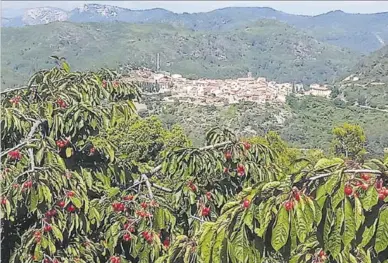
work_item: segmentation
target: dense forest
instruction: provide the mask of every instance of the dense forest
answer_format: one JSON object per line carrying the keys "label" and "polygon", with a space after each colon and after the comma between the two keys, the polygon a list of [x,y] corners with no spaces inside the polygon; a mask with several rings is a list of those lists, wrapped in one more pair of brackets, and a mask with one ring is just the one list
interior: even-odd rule
{"label": "dense forest", "polygon": [[[388,156],[369,159],[365,147],[369,136],[359,125],[333,122],[331,149],[325,153],[316,149],[305,150],[291,147],[275,132],[268,130],[261,136],[241,136],[221,127],[210,128],[207,132],[200,126],[196,129],[204,134],[204,145],[194,146],[181,127],[173,124],[165,128],[157,117],[140,118],[133,103],[142,97],[138,87],[132,83],[124,83],[118,73],[106,69],[81,72],[71,70],[69,65],[62,58],[54,57],[57,67],[34,73],[24,88],[2,93],[1,138],[1,201],[2,261],[26,263],[33,262],[55,263],[76,262],[147,263],[188,262],[299,262],[324,263],[359,262],[388,263]],[[310,106],[291,100],[294,109]],[[311,122],[327,122],[330,116],[325,117]],[[235,114],[232,108],[223,114]]]}

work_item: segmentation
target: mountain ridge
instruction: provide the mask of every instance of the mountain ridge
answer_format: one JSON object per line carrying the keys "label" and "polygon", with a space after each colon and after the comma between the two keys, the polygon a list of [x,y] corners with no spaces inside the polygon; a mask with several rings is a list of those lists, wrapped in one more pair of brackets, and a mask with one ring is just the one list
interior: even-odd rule
{"label": "mountain ridge", "polygon": [[[61,10],[67,14],[66,21],[79,22],[110,22],[117,21],[140,24],[147,23],[165,23],[177,26],[184,26],[190,29],[198,31],[210,31],[229,30],[235,28],[241,28],[255,21],[262,19],[275,19],[309,32],[312,35],[319,40],[325,42],[342,47],[346,47],[358,52],[367,53],[374,51],[382,47],[388,40],[388,30],[387,26],[388,16],[388,12],[375,13],[369,14],[354,14],[336,10],[313,16],[289,14],[269,7],[227,7],[206,12],[192,13],[177,13],[161,8],[136,10],[109,5],[91,4],[86,4],[83,6],[67,11]],[[2,18],[2,27],[14,27],[23,26],[23,24],[40,24],[48,22],[53,22],[54,18],[47,19],[47,12],[42,11],[42,15],[32,19],[16,17],[10,19]],[[53,15],[63,20],[64,14]],[[79,12],[87,8],[89,12]],[[36,12],[39,13],[40,9],[36,7]]]}

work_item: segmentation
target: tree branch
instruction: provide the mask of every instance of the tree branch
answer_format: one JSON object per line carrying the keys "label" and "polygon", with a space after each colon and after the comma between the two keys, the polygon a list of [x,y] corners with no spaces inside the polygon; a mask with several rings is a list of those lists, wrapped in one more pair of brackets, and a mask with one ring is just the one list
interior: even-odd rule
{"label": "tree branch", "polygon": [[[345,170],[344,173],[366,173],[377,174],[379,175],[384,174],[381,171],[377,170],[359,169],[357,170]],[[333,172],[330,173],[320,174],[309,178],[307,179],[311,181],[327,177],[333,174]]]}
{"label": "tree branch", "polygon": [[[171,192],[174,190],[167,188],[163,187],[153,183],[152,184],[149,182],[149,178],[153,176],[162,169],[162,164],[160,164],[152,169],[151,171],[147,173],[141,174],[141,181],[137,182],[133,185],[126,189],[126,191],[144,183],[146,184],[148,190],[148,194],[150,199],[153,199],[152,186],[156,188],[157,189],[162,190],[167,192]],[[232,142],[230,141],[225,141],[227,142],[218,143],[213,145],[210,145],[203,147],[197,149],[201,151],[204,150],[212,149],[224,146]]]}

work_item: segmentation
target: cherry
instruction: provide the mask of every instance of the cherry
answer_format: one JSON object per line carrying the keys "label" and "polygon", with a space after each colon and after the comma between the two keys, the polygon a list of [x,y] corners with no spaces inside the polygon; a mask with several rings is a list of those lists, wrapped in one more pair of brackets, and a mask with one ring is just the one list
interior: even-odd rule
{"label": "cherry", "polygon": [[383,184],[383,180],[382,179],[378,179],[380,180],[377,180],[375,185],[376,187],[376,189],[381,189]]}
{"label": "cherry", "polygon": [[47,225],[44,227],[44,231],[46,232],[50,232],[52,229],[51,225]]}
{"label": "cherry", "polygon": [[381,190],[382,193],[386,196],[388,196],[388,189],[386,187],[382,187]]}
{"label": "cherry", "polygon": [[19,184],[13,184],[13,188],[17,189],[18,187],[19,189]]}
{"label": "cherry", "polygon": [[129,196],[125,196],[124,195],[123,200],[128,201],[130,201],[134,199],[134,196],[132,195],[127,195]]}
{"label": "cherry", "polygon": [[75,206],[71,204],[71,205],[68,206],[67,209],[68,212],[74,212],[76,210]]}
{"label": "cherry", "polygon": [[144,209],[146,209],[148,206],[149,205],[145,202],[143,202],[139,205]]}
{"label": "cherry", "polygon": [[124,234],[123,236],[123,240],[126,241],[130,241],[131,239],[131,235],[129,234]]}
{"label": "cherry", "polygon": [[23,188],[31,188],[32,186],[32,181],[30,180],[28,181],[27,181],[23,184]]}
{"label": "cherry", "polygon": [[245,169],[243,165],[239,164],[237,167],[237,172],[239,176],[241,176],[245,175]]}
{"label": "cherry", "polygon": [[368,184],[362,184],[361,187],[363,190],[367,190],[369,186]]}
{"label": "cherry", "polygon": [[96,150],[93,146],[90,150],[90,155],[94,155],[94,154]]}
{"label": "cherry", "polygon": [[114,81],[113,84],[114,87],[118,87],[118,82],[116,81]]}
{"label": "cherry", "polygon": [[70,192],[67,192],[66,196],[67,194],[67,197],[72,197],[76,194],[72,191],[68,191]]}
{"label": "cherry", "polygon": [[361,174],[361,178],[366,181],[368,181],[370,179],[370,175],[368,174]]}
{"label": "cherry", "polygon": [[380,192],[378,196],[379,200],[383,200],[386,198],[386,194],[385,196],[384,194]]}
{"label": "cherry", "polygon": [[230,153],[229,151],[224,154],[224,155],[227,160],[233,159],[232,158],[232,156],[231,151]]}
{"label": "cherry", "polygon": [[210,207],[204,207],[202,210],[201,214],[203,215],[201,216],[208,216],[210,213],[210,209],[211,211]]}
{"label": "cherry", "polygon": [[211,192],[207,192],[206,195],[207,199],[210,200],[211,200],[212,196]]}
{"label": "cherry", "polygon": [[107,82],[108,81],[104,80],[102,82],[102,86],[104,89],[107,85]]}
{"label": "cherry", "polygon": [[226,173],[230,172],[229,171],[229,169],[225,167],[224,168],[223,172]]}
{"label": "cherry", "polygon": [[197,191],[197,189],[196,185],[195,185],[191,183],[189,186],[192,191],[195,192]]}
{"label": "cherry", "polygon": [[244,143],[244,147],[247,151],[248,150],[251,148],[251,145],[247,142]]}
{"label": "cherry", "polygon": [[44,259],[44,263],[50,263],[51,262],[50,259],[46,258]]}
{"label": "cherry", "polygon": [[11,160],[15,160],[19,161],[22,157],[22,155],[19,150],[14,150],[9,152],[8,151],[8,156]]}
{"label": "cherry", "polygon": [[344,189],[345,194],[348,196],[350,196],[353,192],[353,190],[351,186],[350,185],[346,185]]}
{"label": "cherry", "polygon": [[9,100],[12,104],[18,104],[20,102],[21,98],[20,96],[16,96],[12,98]]}
{"label": "cherry", "polygon": [[290,199],[289,201],[286,201],[284,205],[284,206],[287,211],[289,211],[293,209],[293,203]]}
{"label": "cherry", "polygon": [[62,207],[62,209],[65,205],[65,201],[61,200],[63,201],[59,201],[58,203],[58,206]]}
{"label": "cherry", "polygon": [[294,196],[295,200],[299,202],[300,200],[300,194],[297,190],[294,194]]}
{"label": "cherry", "polygon": [[250,204],[250,201],[246,199],[245,199],[243,203],[243,207],[245,208],[249,208]]}
{"label": "cherry", "polygon": [[110,262],[113,263],[120,263],[120,258],[115,256],[111,256],[110,258]]}
{"label": "cherry", "polygon": [[3,197],[1,200],[1,204],[6,205],[8,201],[6,197]]}
{"label": "cherry", "polygon": [[168,236],[163,242],[163,246],[165,247],[169,247],[170,245],[170,239]]}

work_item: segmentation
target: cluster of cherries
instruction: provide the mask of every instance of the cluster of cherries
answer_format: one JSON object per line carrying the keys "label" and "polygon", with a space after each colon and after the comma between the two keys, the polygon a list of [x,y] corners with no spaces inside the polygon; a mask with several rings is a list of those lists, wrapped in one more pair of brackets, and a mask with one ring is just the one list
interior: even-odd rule
{"label": "cluster of cherries", "polygon": [[62,140],[58,140],[56,141],[56,145],[60,148],[64,148],[70,144],[68,143],[70,143],[68,139],[64,139]]}
{"label": "cluster of cherries", "polygon": [[284,204],[284,208],[285,206],[286,211],[289,211],[293,209],[294,207],[294,203],[293,198],[294,199],[298,202],[299,202],[301,197],[300,198],[300,193],[298,189],[294,187],[292,195],[293,199],[290,200],[287,200]]}
{"label": "cluster of cherries", "polygon": [[56,101],[57,105],[61,108],[63,108],[63,109],[68,107],[67,103],[62,99],[60,98],[59,97]]}
{"label": "cluster of cherries", "polygon": [[[357,189],[361,189],[365,191],[372,185],[369,182],[369,181],[371,177],[369,174],[362,173],[360,177],[361,177],[362,181],[358,180],[356,180],[355,185],[353,185],[349,183],[345,185],[344,192],[347,196],[351,196],[353,193],[357,196],[358,196]],[[384,200],[388,195],[388,189],[385,187],[383,187],[383,181],[380,177],[380,179],[376,180],[375,185],[376,190],[377,190],[379,195],[378,196],[380,200]]]}
{"label": "cluster of cherries", "polygon": [[46,257],[47,258],[44,258],[43,262],[46,263],[60,263],[59,260],[54,258],[53,260],[50,259]]}
{"label": "cluster of cherries", "polygon": [[149,243],[152,243],[153,239],[153,234],[151,232],[145,231],[141,233],[143,234],[142,235],[145,240]]}
{"label": "cluster of cherries", "polygon": [[10,102],[10,103],[14,104],[18,104],[21,100],[21,97],[20,96],[16,96],[14,97],[9,100]]}
{"label": "cluster of cherries", "polygon": [[131,240],[132,238],[130,233],[131,233],[135,232],[135,230],[131,223],[125,223],[124,226],[124,230],[128,231],[129,233],[125,233],[123,236],[123,240],[127,242]]}
{"label": "cluster of cherries", "polygon": [[[74,212],[75,212],[76,208],[73,204],[69,204],[66,209],[67,211],[71,213]],[[66,204],[65,201],[62,200],[58,202],[57,205],[62,208],[64,208]]]}
{"label": "cluster of cherries", "polygon": [[202,208],[201,215],[204,216],[209,216],[211,211],[211,208],[210,207],[206,207],[206,206]]}
{"label": "cluster of cherries", "polygon": [[14,160],[19,161],[22,157],[22,155],[20,151],[18,150],[15,150],[8,152],[8,157],[12,160]]}
{"label": "cluster of cherries", "polygon": [[120,257],[115,256],[111,256],[110,258],[110,262],[113,263],[120,263],[121,261]]}
{"label": "cluster of cherries", "polygon": [[119,202],[116,202],[112,204],[113,210],[116,212],[121,212],[125,210],[125,205],[123,203]]}
{"label": "cluster of cherries", "polygon": [[32,187],[33,183],[31,180],[27,180],[29,181],[25,181],[23,184],[23,189],[28,189]]}

